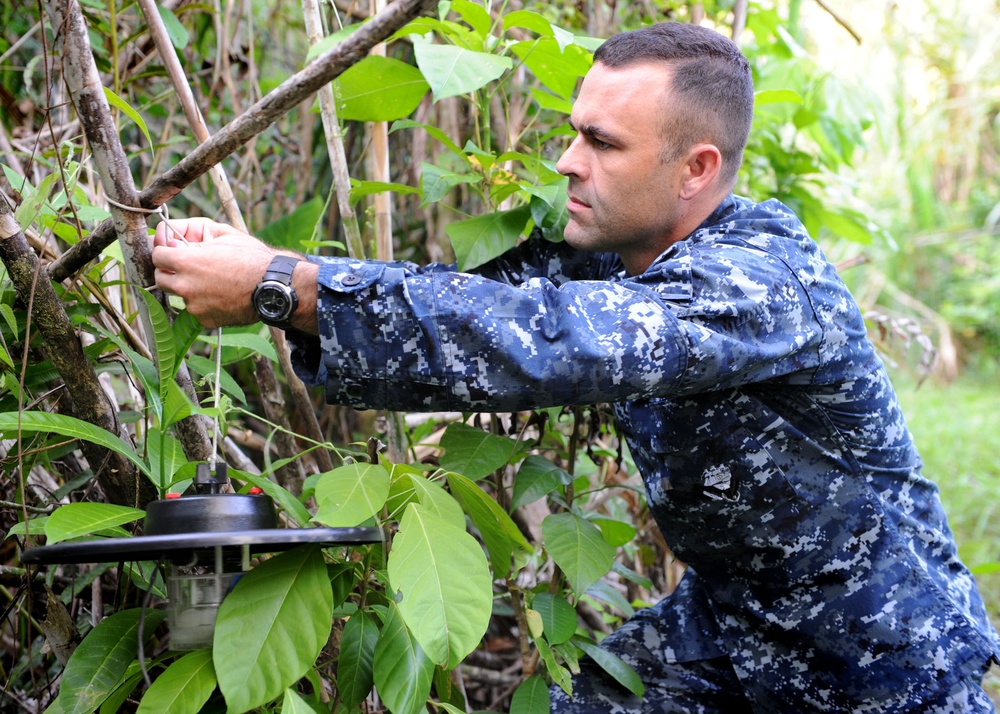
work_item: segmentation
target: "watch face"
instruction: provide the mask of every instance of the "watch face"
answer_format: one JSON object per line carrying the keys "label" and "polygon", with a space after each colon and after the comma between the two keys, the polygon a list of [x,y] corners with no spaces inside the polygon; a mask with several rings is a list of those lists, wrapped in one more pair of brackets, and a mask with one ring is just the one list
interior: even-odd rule
{"label": "watch face", "polygon": [[283,320],[289,316],[293,307],[291,297],[284,286],[276,285],[262,285],[254,297],[254,306],[263,318],[273,320]]}

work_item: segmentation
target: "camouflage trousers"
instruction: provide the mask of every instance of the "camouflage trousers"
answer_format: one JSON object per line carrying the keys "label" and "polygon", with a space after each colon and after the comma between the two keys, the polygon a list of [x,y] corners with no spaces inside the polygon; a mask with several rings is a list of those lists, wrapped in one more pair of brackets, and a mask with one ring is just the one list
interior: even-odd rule
{"label": "camouflage trousers", "polygon": [[[724,655],[705,659],[690,659],[692,650],[689,643],[672,641],[656,614],[657,608],[653,607],[641,611],[604,640],[602,646],[622,658],[636,670],[647,689],[641,700],[620,685],[589,658],[581,660],[581,671],[572,678],[573,696],[568,696],[558,685],[551,688],[551,713],[557,714],[809,714],[815,710],[800,702],[750,702],[728,657]],[[937,693],[931,700],[899,703],[866,702],[865,706],[852,712],[891,712],[898,714],[994,714],[996,710],[981,685],[983,675],[990,665],[986,662],[979,676],[961,680],[942,695]]]}

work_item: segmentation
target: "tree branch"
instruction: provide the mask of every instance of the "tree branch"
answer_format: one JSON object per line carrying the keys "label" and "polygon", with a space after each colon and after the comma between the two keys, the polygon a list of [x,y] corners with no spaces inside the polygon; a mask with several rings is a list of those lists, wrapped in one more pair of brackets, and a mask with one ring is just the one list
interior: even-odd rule
{"label": "tree branch", "polygon": [[[261,132],[298,104],[364,57],[370,49],[432,6],[429,0],[396,0],[349,37],[322,55],[284,82],[156,180],[138,195],[138,205],[150,209],[160,206]],[[48,267],[53,280],[62,280],[73,274],[97,256],[115,238],[110,218]]]}

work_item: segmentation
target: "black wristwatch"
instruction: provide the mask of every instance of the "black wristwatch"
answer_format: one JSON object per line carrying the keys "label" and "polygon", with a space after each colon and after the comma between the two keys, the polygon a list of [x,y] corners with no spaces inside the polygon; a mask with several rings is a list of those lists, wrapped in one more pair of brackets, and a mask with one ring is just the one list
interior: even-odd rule
{"label": "black wristwatch", "polygon": [[290,328],[290,320],[298,305],[298,297],[291,285],[292,274],[299,259],[285,255],[277,255],[272,260],[266,272],[254,290],[252,296],[252,306],[265,324],[284,329]]}

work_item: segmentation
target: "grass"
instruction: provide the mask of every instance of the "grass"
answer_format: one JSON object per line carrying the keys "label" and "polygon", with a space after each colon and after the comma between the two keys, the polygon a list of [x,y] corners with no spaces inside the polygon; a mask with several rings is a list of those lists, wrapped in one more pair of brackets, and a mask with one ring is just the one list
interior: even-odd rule
{"label": "grass", "polygon": [[[1000,408],[1000,385],[996,380],[967,377],[950,385],[926,383],[919,387],[897,378],[897,389],[910,427],[925,464],[924,474],[939,485],[943,502],[963,560],[974,572],[990,616],[995,625],[1000,625]],[[1000,672],[995,666],[987,677],[986,688],[996,703],[1000,706]]]}

